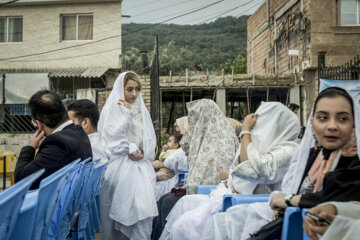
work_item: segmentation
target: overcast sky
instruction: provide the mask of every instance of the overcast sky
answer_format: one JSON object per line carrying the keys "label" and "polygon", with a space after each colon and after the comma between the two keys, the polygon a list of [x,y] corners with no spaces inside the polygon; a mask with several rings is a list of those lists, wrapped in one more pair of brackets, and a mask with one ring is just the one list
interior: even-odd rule
{"label": "overcast sky", "polygon": [[[132,22],[137,23],[158,23],[162,22],[166,23],[183,24],[196,24],[207,23],[215,20],[219,17],[248,15],[253,13],[265,0],[123,0],[122,9],[123,7],[122,14],[132,16],[129,18],[123,18],[123,23],[128,23]],[[176,19],[169,20],[174,17]],[[201,9],[203,10],[196,11],[196,10]]]}

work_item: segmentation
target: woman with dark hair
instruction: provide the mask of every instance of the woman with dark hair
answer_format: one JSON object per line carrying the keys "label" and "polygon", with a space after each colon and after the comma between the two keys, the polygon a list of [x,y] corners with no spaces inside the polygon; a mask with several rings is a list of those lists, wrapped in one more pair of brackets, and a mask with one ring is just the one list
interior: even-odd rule
{"label": "woman with dark hair", "polygon": [[258,203],[234,206],[224,213],[216,214],[208,223],[202,239],[247,239],[249,235],[271,220],[271,216],[275,213],[283,213],[288,206],[311,207],[327,201],[343,201],[360,200],[360,163],[358,155],[358,149],[353,150],[356,140],[355,135],[359,135],[359,106],[352,103],[359,101],[359,90],[347,92],[340,88],[332,87],[321,92],[315,102],[312,117],[309,121],[307,129],[298,151],[292,160],[290,167],[282,183],[282,192],[273,193],[270,203],[271,210],[266,204]]}

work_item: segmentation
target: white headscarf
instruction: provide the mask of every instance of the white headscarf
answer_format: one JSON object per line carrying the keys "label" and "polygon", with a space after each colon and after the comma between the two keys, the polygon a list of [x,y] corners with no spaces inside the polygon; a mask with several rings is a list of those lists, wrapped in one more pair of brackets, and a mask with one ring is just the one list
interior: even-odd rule
{"label": "white headscarf", "polygon": [[262,154],[270,151],[272,147],[282,142],[287,141],[291,141],[296,140],[300,132],[301,127],[298,119],[296,115],[284,105],[278,102],[262,102],[256,112],[258,116],[255,127],[251,131],[251,140],[258,152]]}
{"label": "white headscarf", "polygon": [[[121,107],[118,103],[118,99],[125,99],[124,94],[124,81],[125,75],[129,72],[124,72],[119,75],[114,84],[113,89],[110,94],[102,110],[99,121],[98,126],[98,130],[108,146],[110,147],[113,143],[116,144],[117,139],[113,139],[117,136],[112,136],[105,131],[104,130],[110,127],[108,125],[109,119],[116,117],[117,110]],[[142,97],[142,93],[140,92],[134,104],[139,104],[141,108],[141,113],[143,128],[143,144],[144,158],[152,161],[155,155],[156,139],[154,130],[151,118],[149,113],[143,101]],[[111,126],[112,130],[110,131],[118,132],[113,128],[117,126]]]}
{"label": "white headscarf", "polygon": [[[282,183],[282,192],[288,194],[297,192],[301,183],[302,177],[309,157],[310,149],[314,146],[315,140],[312,133],[312,123],[310,118],[307,125],[305,133],[297,152],[294,156],[291,161],[289,170],[285,176]],[[359,105],[360,101],[360,85],[359,81],[347,80],[325,80],[321,79],[320,86],[320,92],[330,87],[338,87],[343,89],[351,96],[353,100],[354,110],[354,118],[355,130],[357,141],[357,146],[360,146],[360,118],[360,109]],[[357,150],[360,157],[360,147],[358,147]]]}
{"label": "white headscarf", "polygon": [[181,131],[182,134],[185,134],[188,128],[188,120],[187,116],[186,116],[176,119],[176,122],[178,126]]}
{"label": "white headscarf", "polygon": [[[269,152],[278,145],[288,141],[294,141],[297,139],[300,132],[300,123],[296,115],[287,107],[281,103],[277,102],[262,102],[256,112],[258,116],[255,126],[251,131],[251,139],[256,149],[261,155]],[[248,181],[242,178],[242,174],[237,173],[237,171],[242,171],[241,168],[239,158],[236,158],[236,162],[233,164],[231,169],[234,176],[239,176],[232,179],[234,185],[239,192],[247,194],[251,194],[258,184],[258,182]],[[239,157],[241,147],[240,145],[237,155]]]}

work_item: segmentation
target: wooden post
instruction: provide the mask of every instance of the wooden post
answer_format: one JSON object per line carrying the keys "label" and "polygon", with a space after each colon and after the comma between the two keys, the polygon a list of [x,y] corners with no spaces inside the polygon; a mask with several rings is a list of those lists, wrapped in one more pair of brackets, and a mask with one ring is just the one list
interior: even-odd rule
{"label": "wooden post", "polygon": [[172,73],[171,69],[169,73],[170,77],[170,83],[172,83]]}
{"label": "wooden post", "polygon": [[224,69],[223,67],[222,72],[222,81],[223,87],[225,85],[224,82],[225,82]]}
{"label": "wooden post", "polygon": [[250,111],[250,101],[249,92],[249,88],[246,89],[247,100],[247,104],[248,114],[252,113]]}
{"label": "wooden post", "polygon": [[234,69],[232,69],[232,80],[234,80]]}
{"label": "wooden post", "polygon": [[162,131],[163,126],[162,109],[162,91],[161,89],[159,90],[160,102],[159,110],[160,114],[160,136]]}
{"label": "wooden post", "polygon": [[188,80],[189,76],[189,71],[187,67],[186,70],[186,77],[185,75],[186,79],[186,86],[189,86],[189,78]]}
{"label": "wooden post", "polygon": [[191,89],[190,101],[192,101],[193,97],[193,89],[191,87],[190,91]]}

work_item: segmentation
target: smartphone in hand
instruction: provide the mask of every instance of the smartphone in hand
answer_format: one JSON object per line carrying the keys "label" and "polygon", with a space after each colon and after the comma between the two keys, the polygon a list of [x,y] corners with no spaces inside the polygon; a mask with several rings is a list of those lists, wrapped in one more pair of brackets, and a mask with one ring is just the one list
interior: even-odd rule
{"label": "smartphone in hand", "polygon": [[319,225],[323,226],[327,226],[331,224],[323,218],[316,215],[308,211],[306,212],[306,216],[307,216],[311,218],[317,222],[319,223]]}

